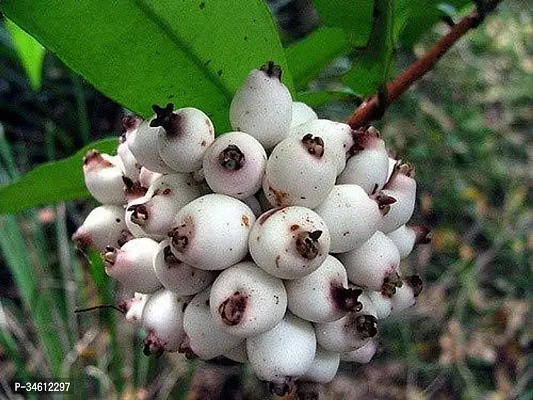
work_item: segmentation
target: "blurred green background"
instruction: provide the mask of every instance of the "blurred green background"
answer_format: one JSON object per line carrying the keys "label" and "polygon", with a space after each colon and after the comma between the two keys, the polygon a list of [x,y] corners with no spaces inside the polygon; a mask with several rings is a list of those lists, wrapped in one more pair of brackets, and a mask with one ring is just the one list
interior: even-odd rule
{"label": "blurred green background", "polygon": [[[396,318],[384,320],[380,332],[380,350],[370,365],[342,365],[336,380],[322,390],[325,399],[381,399],[426,398],[533,399],[531,351],[531,292],[533,288],[531,254],[533,246],[531,201],[532,165],[531,122],[533,115],[531,96],[533,92],[532,15],[525,2],[507,1],[477,29],[465,37],[440,61],[436,68],[397,101],[377,124],[390,148],[415,165],[419,191],[414,221],[432,228],[433,245],[420,247],[404,262],[403,269],[421,275],[426,285],[415,308]],[[252,399],[268,397],[264,389],[245,367],[221,366],[185,360],[181,355],[168,354],[156,360],[142,356],[142,333],[124,322],[121,315],[108,310],[75,315],[74,308],[118,302],[120,292],[104,274],[97,254],[89,258],[75,251],[69,237],[96,203],[90,200],[50,205],[15,215],[0,215],[0,395],[14,399],[13,382],[57,376],[73,381],[75,397],[139,399],[152,398],[190,398]],[[61,63],[51,52],[44,52],[43,67],[21,64],[20,50],[12,39],[17,32],[4,23],[0,28],[0,184],[4,184],[44,162],[64,158],[94,140],[120,134],[121,107],[99,93]],[[268,5],[278,21],[284,42],[291,43],[316,28],[319,19],[307,0],[273,1]],[[399,71],[411,63],[450,28],[440,22],[411,48],[396,48]],[[339,90],[339,77],[357,54],[337,58],[308,86],[313,89]],[[316,107],[319,116],[344,121],[362,100],[352,94]],[[30,46],[28,51],[44,51]]]}

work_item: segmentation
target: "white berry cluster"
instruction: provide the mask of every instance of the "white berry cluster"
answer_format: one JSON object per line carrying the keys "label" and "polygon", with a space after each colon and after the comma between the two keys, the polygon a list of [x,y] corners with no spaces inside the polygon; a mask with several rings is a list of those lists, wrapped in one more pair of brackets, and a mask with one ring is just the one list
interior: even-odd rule
{"label": "white berry cluster", "polygon": [[326,383],[334,378],[340,361],[368,362],[376,351],[377,321],[413,305],[422,285],[418,276],[401,276],[399,262],[410,253],[416,243],[427,241],[427,229],[407,225],[415,206],[416,184],[411,166],[390,157],[376,128],[353,130],[345,124],[319,118],[306,104],[295,102],[281,80],[281,69],[271,62],[251,72],[235,96],[230,107],[230,121],[234,131],[216,137],[210,118],[197,108],[154,107],[155,117],[144,121],[132,116],[124,117],[125,131],[115,157],[92,150],[85,156],[83,169],[87,188],[102,205],[93,210],[73,237],[79,247],[93,247],[102,253],[107,274],[122,283],[135,296],[121,303],[127,319],[138,323],[146,330],[145,353],[179,352],[206,360],[221,356],[240,362],[249,362],[257,377],[269,382],[272,391],[279,395],[290,392],[296,380]]}

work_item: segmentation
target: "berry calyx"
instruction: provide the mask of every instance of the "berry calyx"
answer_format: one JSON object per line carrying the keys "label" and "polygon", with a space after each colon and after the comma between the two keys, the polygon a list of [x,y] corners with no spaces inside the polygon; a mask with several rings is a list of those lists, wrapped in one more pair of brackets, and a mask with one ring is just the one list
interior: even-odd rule
{"label": "berry calyx", "polygon": [[319,253],[320,249],[320,245],[318,241],[323,232],[319,230],[316,230],[312,232],[305,231],[298,234],[295,244],[297,252],[304,258],[310,260],[314,260]]}
{"label": "berry calyx", "polygon": [[260,67],[260,70],[266,73],[267,76],[271,78],[275,78],[281,81],[282,74],[282,70],[281,66],[278,65],[273,62],[274,61],[270,61]]}
{"label": "berry calyx", "polygon": [[227,298],[224,302],[220,304],[218,311],[221,316],[222,321],[226,324],[231,326],[239,324],[245,310],[248,297],[247,295],[240,292],[236,291],[231,297]]}
{"label": "berry calyx", "polygon": [[169,103],[163,108],[155,104],[152,107],[153,111],[155,112],[156,116],[150,123],[150,127],[162,127],[168,132],[172,131],[174,105],[171,103]]}
{"label": "berry calyx", "polygon": [[235,145],[228,145],[219,155],[219,160],[220,164],[226,169],[231,170],[238,170],[242,168],[245,162],[245,157],[241,150]]}
{"label": "berry calyx", "polygon": [[311,134],[306,134],[301,140],[302,144],[309,154],[313,155],[318,158],[322,157],[324,153],[324,142],[321,138],[317,136],[315,137]]}

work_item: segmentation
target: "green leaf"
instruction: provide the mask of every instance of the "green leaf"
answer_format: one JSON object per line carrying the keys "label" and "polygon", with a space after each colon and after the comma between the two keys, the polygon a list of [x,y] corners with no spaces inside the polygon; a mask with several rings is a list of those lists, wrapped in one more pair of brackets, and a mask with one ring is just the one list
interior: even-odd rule
{"label": "green leaf", "polygon": [[[190,106],[200,108],[210,116],[218,130],[228,129],[228,110],[232,95],[241,84],[251,69],[258,67],[270,59],[286,68],[286,63],[276,26],[263,0],[204,0],[186,1],[164,0],[93,0],[89,1],[69,0],[2,0],[0,7],[5,14],[57,55],[70,67],[102,92],[143,117],[152,115],[151,105],[172,102],[178,107]],[[287,84],[292,87],[289,74],[284,74]]]}
{"label": "green leaf", "polygon": [[393,61],[393,56],[394,34],[393,29],[394,1],[390,0],[376,0],[374,4],[375,8],[374,14],[375,16],[371,35],[367,47],[360,52],[356,57],[350,70],[343,76],[342,81],[353,89],[355,93],[362,96],[366,96],[377,92],[380,87],[385,84],[390,75],[390,72]]}
{"label": "green leaf", "polygon": [[396,5],[394,35],[400,45],[405,48],[412,47],[422,36],[445,16],[449,16],[453,11],[470,3],[470,0],[453,0],[445,2],[434,0],[397,0]]}
{"label": "green leaf", "polygon": [[14,46],[18,54],[21,63],[29,79],[31,85],[34,90],[38,90],[41,86],[43,62],[46,51],[43,46],[32,37],[10,20],[6,18],[4,22],[6,30],[10,33]]}
{"label": "green leaf", "polygon": [[348,32],[352,32],[355,36],[354,39],[362,43],[362,45],[366,44],[369,38],[372,25],[373,1],[369,0],[313,0],[313,3],[319,14],[322,23],[327,26],[332,27],[338,27],[343,29]]}
{"label": "green leaf", "polygon": [[85,187],[82,168],[82,160],[87,151],[94,148],[102,152],[110,153],[114,152],[118,144],[118,139],[110,138],[95,142],[85,147],[74,155],[63,160],[42,164],[13,182],[0,188],[0,214],[11,213],[16,213],[28,208],[45,204],[88,197],[89,193]]}
{"label": "green leaf", "polygon": [[308,83],[328,64],[336,58],[347,53],[350,49],[350,45],[347,34],[340,28],[334,28],[320,27],[308,36],[301,40],[289,46],[286,50],[287,61],[291,71],[294,80],[294,84],[297,89],[305,88]]}
{"label": "green leaf", "polygon": [[352,100],[356,101],[358,98],[350,88],[345,90],[335,91],[311,91],[301,92],[297,93],[296,97],[296,101],[301,101],[313,108],[333,101],[344,100]]}

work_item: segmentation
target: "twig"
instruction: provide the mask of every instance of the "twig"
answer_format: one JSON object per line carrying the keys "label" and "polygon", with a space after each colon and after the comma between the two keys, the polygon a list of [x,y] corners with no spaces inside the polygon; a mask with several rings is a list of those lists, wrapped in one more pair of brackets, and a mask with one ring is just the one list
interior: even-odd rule
{"label": "twig", "polygon": [[105,304],[103,305],[99,305],[82,309],[76,309],[75,308],[74,313],[82,313],[97,310],[104,309],[108,309],[110,308],[115,310],[123,314],[125,313],[125,311],[118,307],[114,305],[111,305]]}
{"label": "twig", "polygon": [[[482,21],[487,13],[493,11],[502,0],[495,0],[485,5],[482,10],[475,10],[455,24],[445,36],[438,42],[422,57],[409,66],[404,72],[386,85],[386,104],[391,104],[411,86],[433,68],[440,58],[463,36],[472,29],[478,26]],[[361,104],[350,117],[346,123],[353,129],[359,128],[368,124],[372,121],[380,118],[383,110],[379,101],[379,93]]]}

